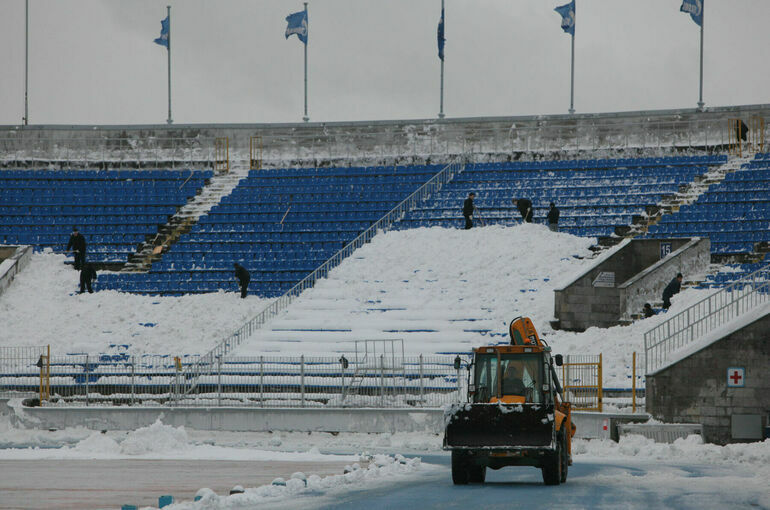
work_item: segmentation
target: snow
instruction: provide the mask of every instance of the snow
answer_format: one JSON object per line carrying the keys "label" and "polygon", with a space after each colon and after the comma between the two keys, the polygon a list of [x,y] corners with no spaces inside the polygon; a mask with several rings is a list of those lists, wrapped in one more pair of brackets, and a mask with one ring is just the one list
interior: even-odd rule
{"label": "snow", "polygon": [[[403,339],[406,355],[469,351],[472,347],[501,341],[511,319],[520,315],[529,316],[556,354],[603,354],[605,387],[630,387],[632,352],[643,354],[643,333],[712,292],[708,290],[686,289],[673,298],[671,310],[625,327],[591,328],[581,334],[552,330],[549,323],[554,315],[554,290],[563,287],[596,262],[589,248],[596,240],[550,231],[543,225],[524,224],[511,227],[493,226],[465,230],[434,227],[382,233],[354,253],[237,349],[234,355],[333,355],[355,351],[355,340],[393,338]],[[108,291],[77,295],[78,274],[64,263],[64,255],[38,252],[0,298],[0,315],[5,319],[0,334],[0,346],[34,346],[51,344],[52,354],[110,352],[114,345],[127,345],[129,354],[188,354],[205,353],[270,304],[270,300],[250,296],[243,301],[235,291],[176,297],[145,296]],[[637,362],[643,367],[643,355]]]}
{"label": "snow", "polygon": [[[446,459],[448,454],[441,451],[441,435],[425,433],[400,434],[318,433],[244,433],[188,430],[168,426],[159,421],[152,425],[132,431],[91,432],[72,446],[69,441],[84,434],[81,428],[58,431],[34,431],[34,443],[22,448],[0,450],[0,460],[73,459],[190,459],[315,461],[336,460],[348,463],[343,472],[324,477],[296,472],[281,482],[252,487],[244,486],[242,494],[218,494],[207,488],[198,489],[199,501],[185,501],[184,496],[169,508],[176,510],[255,508],[308,508],[331,504],[349,495],[386,488],[386,492],[420,483],[444,492],[449,482],[448,459],[439,464],[421,461],[423,456]],[[646,437],[630,435],[616,443],[610,440],[574,440],[572,477],[568,484],[573,490],[585,491],[586,487],[597,486],[599,490],[642,491],[641,499],[652,493],[666,498],[707,495],[715,479],[727,481],[733,489],[746,489],[749,500],[754,501],[756,494],[766,493],[770,467],[770,441],[722,446],[702,443],[700,436],[692,436],[667,444],[656,443]],[[10,425],[8,416],[0,416],[0,437],[15,436],[20,440],[24,431]],[[512,476],[533,477],[529,468],[499,473],[507,480]],[[676,508],[696,508],[691,505],[673,504]],[[702,508],[716,508],[705,500]],[[682,483],[687,484],[687,494],[682,494]],[[337,451],[337,456],[319,451]],[[506,488],[493,483],[489,487]]]}
{"label": "snow", "polygon": [[[197,444],[190,440],[184,427],[175,428],[164,424],[159,420],[153,424],[121,435],[92,432],[72,446],[64,445],[53,446],[55,442],[47,441],[45,448],[27,443],[23,447],[19,442],[15,448],[0,449],[0,460],[65,459],[122,459],[205,460],[217,460],[221,459],[247,461],[267,461],[310,462],[328,460],[355,462],[362,460],[361,455],[340,455],[322,454],[315,445],[302,452],[223,447],[207,444]],[[74,429],[69,436],[81,435],[80,429]],[[26,437],[27,442],[34,438]],[[39,430],[38,435],[45,436]]]}

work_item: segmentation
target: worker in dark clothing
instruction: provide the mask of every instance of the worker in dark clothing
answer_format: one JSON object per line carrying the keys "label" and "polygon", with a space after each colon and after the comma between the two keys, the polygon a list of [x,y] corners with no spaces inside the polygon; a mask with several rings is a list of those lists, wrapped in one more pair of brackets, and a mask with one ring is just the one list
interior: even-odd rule
{"label": "worker in dark clothing", "polygon": [[673,280],[668,284],[664,290],[663,295],[663,308],[667,309],[672,305],[670,300],[672,296],[680,292],[683,275],[679,272]]}
{"label": "worker in dark clothing", "polygon": [[465,219],[465,229],[469,229],[473,227],[473,215],[475,208],[474,202],[475,194],[476,193],[470,192],[468,196],[465,200],[463,206],[463,215]]}
{"label": "worker in dark clothing", "polygon": [[78,270],[82,269],[85,263],[86,249],[86,241],[83,235],[81,235],[76,227],[74,227],[67,246],[66,251],[69,252],[72,248],[74,251],[74,269]]}
{"label": "worker in dark clothing", "polygon": [[549,229],[554,232],[558,232],[558,224],[560,213],[559,209],[555,205],[553,202],[551,202],[549,211],[547,217],[547,221]]}
{"label": "worker in dark clothing", "polygon": [[655,312],[650,304],[651,303],[645,303],[643,309],[643,313],[645,318],[647,318],[651,317],[655,315]]}
{"label": "worker in dark clothing", "polygon": [[250,281],[250,273],[243,267],[240,264],[236,263],[234,264],[235,270],[235,276],[239,283],[241,290],[241,298],[245,298],[247,295],[247,288]]}
{"label": "worker in dark clothing", "polygon": [[513,199],[513,203],[519,211],[524,221],[531,224],[533,216],[532,203],[530,200],[523,198],[519,199]]}
{"label": "worker in dark clothing", "polygon": [[83,293],[86,287],[89,293],[93,293],[92,286],[92,281],[96,280],[97,274],[92,264],[88,263],[85,263],[80,271],[80,288],[79,293]]}

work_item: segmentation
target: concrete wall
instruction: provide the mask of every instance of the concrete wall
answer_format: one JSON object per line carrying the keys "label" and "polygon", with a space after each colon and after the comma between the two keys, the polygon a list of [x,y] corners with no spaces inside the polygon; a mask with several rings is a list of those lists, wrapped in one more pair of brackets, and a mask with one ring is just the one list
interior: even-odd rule
{"label": "concrete wall", "polygon": [[0,250],[0,294],[2,294],[10,285],[16,275],[25,268],[31,258],[33,251],[32,246],[3,246]]}
{"label": "concrete wall", "polygon": [[[131,430],[150,425],[160,418],[165,424],[201,430],[244,431],[357,432],[370,433],[423,432],[444,434],[443,408],[417,409],[361,408],[357,409],[295,408],[172,408],[150,407],[50,407],[21,408],[15,404],[5,409],[19,425],[43,429],[60,429],[68,427],[82,426],[95,430]],[[646,421],[650,416],[644,414],[621,414],[574,412],[573,419],[577,428],[576,436],[582,438],[610,438],[618,423]],[[3,414],[3,404],[0,400],[0,414]]]}
{"label": "concrete wall", "polygon": [[405,155],[438,158],[460,154],[509,154],[531,152],[592,151],[592,157],[601,157],[600,150],[675,147],[711,148],[728,142],[727,119],[739,117],[747,121],[753,116],[770,117],[770,104],[710,108],[702,113],[691,109],[564,115],[378,121],[274,124],[221,124],[105,126],[0,126],[0,163],[13,164],[30,160],[53,164],[58,160],[73,161],[129,161],[146,160],[157,167],[175,161],[197,164],[212,161],[215,137],[228,137],[232,160],[248,160],[250,136],[260,135],[262,140],[263,158],[267,161],[312,164],[321,160],[394,157]]}
{"label": "concrete wall", "polygon": [[[593,326],[608,327],[617,325],[634,313],[640,313],[644,301],[655,301],[660,299],[663,287],[679,272],[690,272],[704,269],[708,266],[710,244],[708,240],[691,240],[687,238],[673,239],[634,239],[622,246],[610,256],[602,259],[566,286],[555,291],[555,315],[558,321],[558,328],[581,331]],[[593,286],[600,273],[614,273],[614,287]],[[660,258],[662,242],[671,243],[672,253],[664,259]]]}
{"label": "concrete wall", "polygon": [[[646,408],[656,419],[676,423],[702,423],[704,440],[720,444],[739,441],[731,437],[733,417],[744,415],[759,415],[763,427],[767,427],[770,413],[770,324],[770,314],[708,346],[673,365],[656,373],[647,375],[646,382]],[[745,367],[745,388],[727,388],[728,367]]]}
{"label": "concrete wall", "polygon": [[681,239],[661,240],[672,242],[672,253],[663,259],[659,258],[660,240],[644,240],[637,249],[644,254],[640,256],[639,264],[643,265],[649,261],[658,258],[653,264],[620,285],[620,307],[622,320],[630,320],[632,315],[640,313],[645,303],[662,300],[663,291],[676,274],[681,272],[685,277],[692,274],[702,272],[710,263],[710,240],[706,238],[695,238],[683,244]]}

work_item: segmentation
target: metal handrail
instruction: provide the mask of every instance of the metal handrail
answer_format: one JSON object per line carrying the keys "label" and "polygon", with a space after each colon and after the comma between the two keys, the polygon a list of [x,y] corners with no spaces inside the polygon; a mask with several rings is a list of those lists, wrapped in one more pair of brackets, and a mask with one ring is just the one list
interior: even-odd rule
{"label": "metal handrail", "polygon": [[690,306],[644,334],[645,356],[645,374],[660,368],[666,361],[671,353],[680,349],[719,327],[755,308],[770,301],[770,263],[764,267],[738,280],[726,287]]}
{"label": "metal handrail", "polygon": [[448,165],[372,225],[281,296],[274,301],[257,315],[199,359],[199,361],[186,369],[182,378],[186,387],[184,394],[188,394],[194,389],[198,379],[203,375],[209,373],[215,367],[217,360],[222,358],[258,330],[269,320],[285,309],[305,290],[313,287],[317,280],[324,277],[357,249],[367,243],[381,230],[387,229],[394,223],[400,220],[421,201],[435,194],[465,168],[464,163],[455,162]]}

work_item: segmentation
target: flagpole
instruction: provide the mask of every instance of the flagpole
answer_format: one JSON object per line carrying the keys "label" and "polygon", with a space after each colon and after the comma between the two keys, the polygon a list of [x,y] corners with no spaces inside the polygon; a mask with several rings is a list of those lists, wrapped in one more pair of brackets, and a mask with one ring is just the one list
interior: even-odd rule
{"label": "flagpole", "polygon": [[29,51],[28,46],[29,16],[29,0],[25,0],[25,80],[24,103],[25,101],[24,110],[24,116],[23,121],[24,125],[28,125],[28,55]]}
{"label": "flagpole", "polygon": [[170,13],[171,5],[167,6],[168,26],[168,45],[167,50],[168,62],[167,66],[168,72],[168,114],[167,123],[172,124],[171,95],[171,30],[171,20]]}
{"label": "flagpole", "polygon": [[699,91],[699,95],[698,110],[704,110],[703,93],[703,45],[704,39],[705,5],[704,1],[701,12],[700,37],[700,70]]}
{"label": "flagpole", "polygon": [[[440,111],[438,115],[439,119],[443,119],[445,116],[443,109],[444,99],[444,58],[441,58],[440,69]],[[441,21],[444,25],[444,32],[445,30],[444,5],[444,0],[441,1],[442,15],[442,19]]]}
{"label": "flagpole", "polygon": [[[309,25],[308,27],[308,31],[304,45],[304,111],[303,122],[309,122],[308,109],[308,105],[307,92],[308,88],[307,65],[307,41],[309,33]],[[307,20],[307,8],[308,2],[304,2],[305,16]]]}
{"label": "flagpole", "polygon": [[575,114],[575,28],[573,25],[572,30],[572,61],[570,65],[570,75],[569,98],[569,111],[570,115]]}

